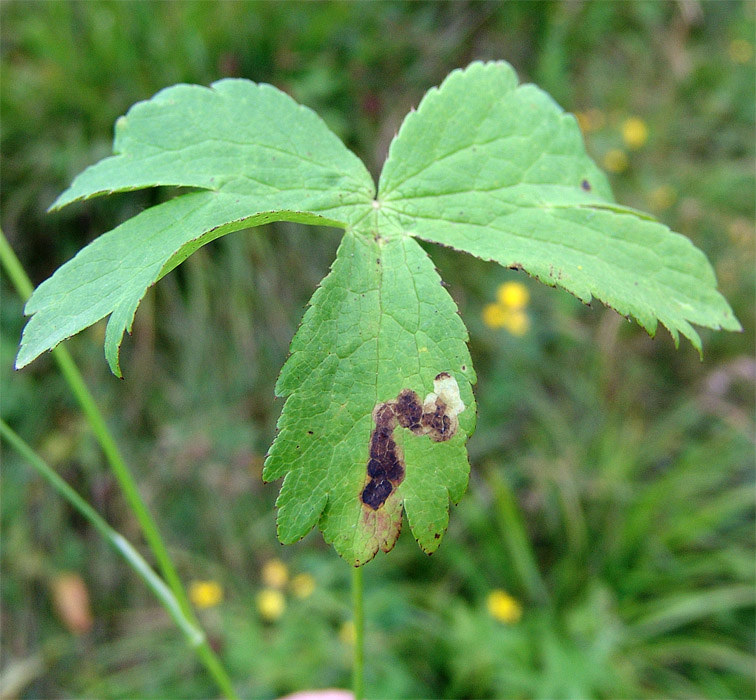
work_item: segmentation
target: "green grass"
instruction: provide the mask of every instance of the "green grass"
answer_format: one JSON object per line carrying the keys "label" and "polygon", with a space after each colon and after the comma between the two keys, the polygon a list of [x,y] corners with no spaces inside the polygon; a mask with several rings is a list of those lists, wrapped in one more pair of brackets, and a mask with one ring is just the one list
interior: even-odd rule
{"label": "green grass", "polygon": [[[403,113],[450,70],[475,58],[505,58],[571,110],[600,109],[605,125],[587,134],[588,148],[600,163],[610,148],[624,148],[620,126],[630,114],[645,120],[650,139],[612,179],[618,200],[652,211],[707,252],[746,332],[704,335],[704,363],[689,346],[676,350],[663,330],[655,341],[613,314],[489,265],[429,248],[472,333],[471,348],[478,373],[479,428],[470,443],[474,474],[439,552],[428,559],[404,535],[393,552],[365,568],[367,697],[576,698],[754,698],[753,360],[754,352],[754,63],[732,60],[732,40],[754,41],[754,9],[750,3],[706,2],[688,20],[677,3],[385,3],[369,4],[5,2],[1,12],[2,228],[38,283],[86,241],[169,192],[124,194],[49,216],[43,212],[76,172],[108,152],[113,120],[134,102],[178,81],[207,83],[226,74],[275,83],[320,112],[375,173]],[[123,350],[124,383],[111,378],[101,354],[102,325],[68,343],[136,475],[184,580],[213,579],[222,584],[226,599],[200,616],[243,697],[271,698],[300,688],[350,685],[351,648],[342,626],[350,618],[349,571],[316,533],[285,549],[275,542],[274,485],[262,486],[259,473],[281,407],[271,391],[305,304],[334,255],[336,232],[279,225],[224,238],[198,253],[149,293]],[[98,536],[7,448],[2,469],[2,670],[23,659],[42,660],[20,697],[212,697],[213,687],[149,592]],[[0,348],[3,418],[113,525],[141,548],[134,521],[75,405],[47,357],[19,374],[10,370],[22,323],[20,304],[3,281]],[[278,620],[265,623],[255,607],[262,563],[275,558],[316,580],[315,592],[303,601],[286,589],[286,610]],[[508,278],[528,284],[531,331],[521,339],[484,326],[480,311]],[[78,571],[88,587],[95,626],[77,638],[55,612],[50,589],[60,571]],[[492,589],[505,589],[523,604],[522,620],[510,626],[491,618],[485,600]]]}

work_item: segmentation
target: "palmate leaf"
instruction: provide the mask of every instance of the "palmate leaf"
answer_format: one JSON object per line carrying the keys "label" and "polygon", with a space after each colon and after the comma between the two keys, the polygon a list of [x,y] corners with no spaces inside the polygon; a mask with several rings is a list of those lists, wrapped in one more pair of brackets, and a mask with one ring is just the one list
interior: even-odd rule
{"label": "palmate leaf", "polygon": [[705,256],[685,238],[645,215],[615,204],[605,178],[585,152],[576,119],[563,111],[547,94],[531,84],[519,86],[513,70],[503,63],[474,64],[464,71],[454,71],[439,89],[428,92],[416,112],[409,114],[392,144],[380,180],[378,198],[385,217],[408,235],[447,245],[508,267],[522,269],[548,285],[562,287],[587,303],[594,296],[624,315],[632,315],[653,336],[659,319],[670,331],[676,342],[680,331],[701,351],[700,338],[690,323],[712,328],[741,329],[725,299],[717,292],[715,276]]}
{"label": "palmate leaf", "polygon": [[286,401],[263,473],[266,481],[285,477],[277,503],[279,536],[283,542],[297,541],[317,524],[344,559],[359,566],[394,545],[405,511],[413,534],[425,552],[435,551],[447,525],[449,503],[460,500],[469,473],[465,444],[474,427],[473,372],[466,346],[467,333],[430,260],[414,238],[437,242],[526,272],[550,285],[563,287],[587,303],[593,296],[639,321],[653,335],[660,320],[676,339],[681,332],[700,350],[700,339],[691,324],[735,330],[740,326],[720,293],[708,261],[688,240],[645,215],[615,204],[605,177],[587,156],[575,121],[534,85],[519,86],[511,66],[499,61],[455,71],[408,116],[392,144],[375,199],[373,182],[361,162],[308,110],[274,88],[241,80],[223,80],[208,89],[181,84],[135,106],[116,125],[115,155],[84,171],[53,207],[115,191],[163,185],[198,188],[144,212],[91,243],[36,290],[25,310],[33,315],[24,332],[17,367],[110,313],[105,354],[117,374],[119,345],[147,288],[204,244],[226,233],[276,220],[339,226],[346,231],[331,271],[313,297],[275,389]]}
{"label": "palmate leaf", "polygon": [[106,355],[113,372],[120,376],[118,355],[123,333],[130,330],[135,311],[148,288],[205,243],[233,231],[278,220],[346,227],[359,218],[372,200],[375,185],[361,161],[349,151],[313,111],[299,105],[276,88],[235,79],[217,81],[210,89],[182,84],[163,90],[149,101],[136,104],[117,121],[113,155],[82,172],[51,208],[108,193],[164,185],[204,188],[142,212],[89,245],[37,289],[24,310],[33,315],[24,332],[16,366],[20,368],[60,342],[111,313],[106,334]]}

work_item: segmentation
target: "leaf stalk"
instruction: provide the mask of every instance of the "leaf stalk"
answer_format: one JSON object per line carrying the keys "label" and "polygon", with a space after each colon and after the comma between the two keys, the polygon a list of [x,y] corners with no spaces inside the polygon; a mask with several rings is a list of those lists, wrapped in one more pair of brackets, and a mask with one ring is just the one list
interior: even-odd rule
{"label": "leaf stalk", "polygon": [[352,591],[354,635],[353,672],[353,688],[354,700],[362,700],[364,696],[364,615],[363,592],[363,567],[352,567]]}

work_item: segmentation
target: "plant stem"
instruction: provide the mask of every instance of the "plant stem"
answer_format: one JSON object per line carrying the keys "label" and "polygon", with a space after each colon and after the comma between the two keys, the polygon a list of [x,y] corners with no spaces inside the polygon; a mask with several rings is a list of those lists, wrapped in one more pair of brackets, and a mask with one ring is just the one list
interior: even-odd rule
{"label": "plant stem", "polygon": [[355,633],[354,642],[353,669],[353,692],[355,700],[362,700],[364,696],[363,685],[364,659],[364,617],[363,594],[363,567],[354,567],[352,571],[353,620]]}
{"label": "plant stem", "polygon": [[20,297],[25,301],[31,296],[34,287],[26,274],[21,264],[4,235],[0,228],[0,260],[13,285],[16,289]]}
{"label": "plant stem", "polygon": [[[169,588],[178,604],[183,616],[196,627],[200,627],[183,586],[158,529],[139,492],[134,478],[127,466],[98,406],[71,356],[65,348],[58,346],[52,353],[64,377],[87,419],[121,488],[128,503],[141,528],[147,543]],[[20,262],[0,229],[0,262],[22,299],[26,301],[32,293],[33,287]],[[229,698],[236,698],[230,679],[207,642],[203,641],[196,649],[199,656],[223,693]]]}

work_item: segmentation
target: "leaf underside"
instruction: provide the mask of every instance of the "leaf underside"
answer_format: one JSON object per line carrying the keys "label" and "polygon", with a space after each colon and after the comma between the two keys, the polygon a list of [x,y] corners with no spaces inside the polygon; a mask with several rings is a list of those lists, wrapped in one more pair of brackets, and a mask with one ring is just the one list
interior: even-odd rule
{"label": "leaf underside", "polygon": [[107,315],[106,358],[117,375],[120,344],[147,289],[204,244],[230,232],[279,220],[342,227],[346,232],[331,271],[312,298],[275,390],[286,400],[264,472],[265,480],[284,478],[277,504],[279,536],[283,542],[297,541],[317,524],[344,559],[359,566],[394,545],[405,511],[411,530],[425,552],[435,551],[447,525],[449,503],[460,500],[469,474],[465,444],[475,425],[474,374],[466,346],[467,333],[429,258],[414,238],[442,244],[526,272],[549,285],[561,287],[587,303],[594,297],[637,321],[653,336],[659,321],[677,338],[682,333],[701,351],[701,340],[691,324],[737,331],[741,327],[716,287],[714,274],[705,256],[683,237],[648,216],[614,203],[606,178],[586,154],[576,121],[534,85],[520,85],[508,63],[476,63],[453,73],[409,114],[391,145],[376,193],[367,169],[312,112],[273,87],[242,80],[223,80],[208,88],[178,84],[133,107],[116,125],[114,155],[85,170],[55,202],[53,208],[107,193],[164,185],[190,187],[195,190],[147,210],[92,242],[37,289],[25,308],[32,317],[24,330],[17,368]]}

